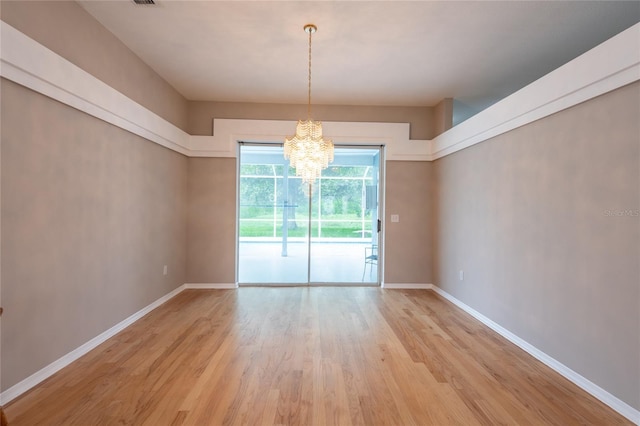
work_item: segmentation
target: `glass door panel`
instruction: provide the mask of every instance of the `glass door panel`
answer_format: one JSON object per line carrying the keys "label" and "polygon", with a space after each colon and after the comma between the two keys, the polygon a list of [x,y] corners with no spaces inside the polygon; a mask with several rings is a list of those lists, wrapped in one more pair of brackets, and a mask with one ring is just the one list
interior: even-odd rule
{"label": "glass door panel", "polygon": [[240,152],[239,171],[238,222],[238,283],[243,284],[308,284],[308,223],[309,201],[302,189],[301,180],[295,176],[284,159],[282,146],[262,146],[242,145]]}
{"label": "glass door panel", "polygon": [[378,208],[380,149],[362,148],[342,148],[336,148],[334,162],[323,172],[321,178],[313,185],[312,210],[312,219],[315,226],[311,234],[310,251],[310,282],[317,284],[375,284],[379,283],[378,270],[378,248],[379,244],[378,225]]}
{"label": "glass door panel", "polygon": [[378,229],[380,181],[380,148],[336,147],[334,161],[313,186],[304,185],[284,158],[282,145],[262,145],[240,144],[238,192],[238,284],[333,284],[379,284],[378,262],[380,241]]}

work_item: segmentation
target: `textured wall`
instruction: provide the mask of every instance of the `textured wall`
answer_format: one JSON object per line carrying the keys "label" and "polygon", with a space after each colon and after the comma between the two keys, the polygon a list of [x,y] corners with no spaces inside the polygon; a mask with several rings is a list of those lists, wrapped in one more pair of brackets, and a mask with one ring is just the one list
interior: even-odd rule
{"label": "textured wall", "polygon": [[[386,283],[433,283],[636,408],[640,410],[640,219],[637,214],[640,208],[640,86],[636,83],[434,162],[388,162],[386,173]],[[5,311],[2,321],[2,384],[4,390],[185,282],[235,282],[235,159],[189,159],[4,80],[2,84],[2,237],[2,294]],[[306,116],[304,105],[188,102],[74,2],[2,2],[2,19],[177,126],[195,134],[211,135],[213,118],[294,119]],[[431,139],[438,130],[433,108],[325,106],[313,106],[316,118],[329,121],[409,122],[413,139]],[[390,214],[400,214],[400,223],[390,223]],[[466,271],[463,282],[457,277],[460,269]],[[169,274],[161,275],[166,263]]]}
{"label": "textured wall", "polygon": [[[184,283],[186,262],[186,224],[187,158],[183,156],[6,80],[2,80],[1,234],[2,254],[2,300],[5,312],[2,318],[2,390],[6,389],[86,342]],[[168,275],[163,275],[163,265],[168,265]]]}
{"label": "textured wall", "polygon": [[1,16],[2,20],[122,93],[185,131],[187,124],[187,100],[129,49],[74,1],[2,1]]}
{"label": "textured wall", "polygon": [[[189,163],[189,187],[187,276],[190,283],[235,283],[236,215],[236,159],[190,158]],[[430,224],[433,206],[430,199],[433,193],[432,178],[432,164],[424,162],[387,162],[386,181],[385,283],[432,283],[432,263],[423,259],[431,257],[432,231]],[[399,223],[390,223],[389,213],[397,213],[402,217]]]}
{"label": "textured wall", "polygon": [[[432,223],[435,210],[434,199],[433,164],[428,162],[412,162],[388,161],[386,165],[385,204],[385,226],[384,277],[385,283],[413,283],[420,284],[433,283],[433,232]],[[400,222],[392,223],[389,217],[393,214],[399,214]]]}
{"label": "textured wall", "polygon": [[189,158],[188,194],[188,240],[187,263],[187,283],[235,283],[236,240],[236,158]]}
{"label": "textured wall", "polygon": [[[441,159],[435,163],[438,203],[436,284],[457,298],[634,407],[640,410],[640,183],[640,83],[635,83]],[[458,272],[462,268],[465,280],[459,281]]]}

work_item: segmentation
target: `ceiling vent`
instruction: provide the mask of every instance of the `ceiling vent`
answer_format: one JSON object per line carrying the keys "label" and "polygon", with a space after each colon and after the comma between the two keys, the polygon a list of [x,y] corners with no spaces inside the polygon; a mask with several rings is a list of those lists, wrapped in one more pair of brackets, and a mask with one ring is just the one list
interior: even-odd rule
{"label": "ceiling vent", "polygon": [[155,1],[153,0],[133,0],[134,3],[138,5],[154,5],[155,3]]}

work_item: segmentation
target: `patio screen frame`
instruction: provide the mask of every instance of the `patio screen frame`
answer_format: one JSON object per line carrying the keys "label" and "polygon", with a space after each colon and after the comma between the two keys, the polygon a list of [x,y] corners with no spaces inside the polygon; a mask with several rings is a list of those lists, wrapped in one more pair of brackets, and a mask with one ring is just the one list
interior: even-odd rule
{"label": "patio screen frame", "polygon": [[[313,192],[309,200],[309,214],[306,218],[307,233],[306,238],[306,263],[307,269],[306,280],[297,280],[293,282],[262,282],[240,281],[240,275],[241,213],[241,183],[242,147],[249,146],[283,148],[283,142],[250,142],[238,141],[237,153],[236,194],[236,285],[241,286],[376,286],[381,286],[383,282],[384,233],[381,228],[377,233],[375,228],[380,228],[384,217],[384,190],[385,146],[378,144],[335,144],[336,150],[350,149],[375,150],[378,157],[377,167],[371,168],[377,172],[377,180],[372,176],[377,187],[375,212],[376,220],[371,220],[371,242],[377,246],[377,260],[375,280],[364,281],[365,273],[362,273],[362,281],[349,281],[345,282],[335,281],[312,281],[312,245],[319,242],[317,238],[312,235],[312,231],[317,230],[313,222],[323,223],[320,219],[313,219],[312,208],[319,208],[319,204],[313,204]],[[286,231],[281,230],[280,235],[274,234],[273,236],[283,238],[283,256],[286,256]],[[365,257],[363,252],[362,261],[357,264],[357,268],[365,268]],[[365,234],[363,231],[361,243],[366,244]],[[280,157],[283,165],[287,166],[289,162]],[[364,209],[364,202],[368,205],[371,201],[364,201],[360,207]],[[363,174],[363,186],[365,179],[372,179]],[[325,179],[341,179],[338,177],[325,177]],[[369,277],[371,272],[367,269],[363,269]],[[282,177],[274,174],[274,181]],[[298,178],[293,174],[289,174],[289,178]],[[277,205],[274,199],[274,210]],[[277,219],[274,212],[274,221]],[[357,178],[347,177],[352,180]],[[340,245],[340,240],[335,243]],[[338,151],[335,158],[338,159]],[[312,190],[316,190],[315,184]],[[372,218],[375,213],[371,213]],[[284,238],[281,233],[285,233]],[[365,196],[363,192],[363,200]]]}

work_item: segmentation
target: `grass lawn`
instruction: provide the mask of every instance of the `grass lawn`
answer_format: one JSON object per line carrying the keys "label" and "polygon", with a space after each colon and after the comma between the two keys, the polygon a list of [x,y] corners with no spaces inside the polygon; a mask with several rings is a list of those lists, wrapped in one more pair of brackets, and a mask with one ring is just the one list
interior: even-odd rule
{"label": "grass lawn", "polygon": [[[318,225],[316,221],[312,223],[312,237],[335,238],[362,238],[361,234],[362,226],[360,221],[345,221],[343,222],[323,222],[322,225],[321,235],[318,235]],[[243,220],[240,223],[240,237],[274,237],[273,222],[255,222]],[[292,237],[303,237],[307,235],[306,220],[299,219],[299,226],[295,229],[289,229],[288,235]],[[276,237],[282,236],[282,221],[276,222]],[[365,230],[371,230],[371,225],[370,221],[365,221]]]}

